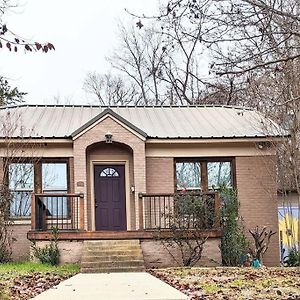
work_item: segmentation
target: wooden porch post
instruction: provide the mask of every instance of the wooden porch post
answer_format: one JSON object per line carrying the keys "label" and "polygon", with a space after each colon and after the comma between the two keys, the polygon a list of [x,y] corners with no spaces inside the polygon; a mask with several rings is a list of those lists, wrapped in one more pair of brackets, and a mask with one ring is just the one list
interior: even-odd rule
{"label": "wooden porch post", "polygon": [[36,229],[36,207],[35,194],[36,193],[32,192],[31,197],[31,230],[35,231]]}
{"label": "wooden porch post", "polygon": [[84,230],[84,195],[82,194],[80,194],[80,198],[79,199],[80,203],[79,208],[80,226],[80,230]]}
{"label": "wooden porch post", "polygon": [[216,228],[220,228],[220,201],[219,192],[216,191],[214,194],[214,213],[215,217],[214,222],[214,227]]}
{"label": "wooden porch post", "polygon": [[144,216],[143,201],[143,197],[142,195],[138,195],[139,201],[138,212],[139,210],[139,230],[144,230]]}

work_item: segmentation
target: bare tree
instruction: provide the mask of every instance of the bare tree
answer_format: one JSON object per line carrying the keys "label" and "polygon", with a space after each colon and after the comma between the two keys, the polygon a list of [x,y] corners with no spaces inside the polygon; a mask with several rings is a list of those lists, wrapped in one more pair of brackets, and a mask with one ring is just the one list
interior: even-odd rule
{"label": "bare tree", "polygon": [[[125,96],[128,94],[128,89],[135,90],[135,98],[127,97],[122,101],[116,101],[119,103],[149,105],[176,104],[195,104],[201,101],[204,83],[200,79],[200,65],[197,59],[197,55],[199,55],[198,42],[185,41],[182,37],[180,29],[182,30],[182,24],[178,24],[166,32],[163,31],[152,23],[149,27],[141,29],[130,27],[126,29],[124,25],[120,25],[119,42],[112,55],[107,58],[116,73],[122,75],[122,91],[124,91],[124,78],[129,85],[126,89]],[[112,80],[112,74],[102,75],[95,73],[89,73],[85,81],[84,88],[87,91],[94,94],[99,99],[100,103],[109,103],[110,95],[105,90],[112,91],[115,96],[117,91],[110,88],[110,83]],[[114,77],[114,84],[120,83],[120,75]]]}
{"label": "bare tree", "polygon": [[33,129],[26,133],[22,122],[22,118],[20,113],[16,112],[14,114],[1,112],[1,118],[0,129],[3,140],[0,145],[1,157],[0,199],[0,262],[4,262],[10,260],[11,250],[11,244],[13,241],[13,230],[12,226],[14,217],[20,217],[29,216],[31,211],[31,193],[33,189],[33,177],[35,165],[38,159],[37,151],[43,146],[38,143],[33,143],[23,137],[27,134],[33,131]]}
{"label": "bare tree", "polygon": [[271,230],[267,230],[266,226],[261,229],[257,226],[253,229],[249,229],[249,233],[250,233],[254,240],[254,243],[253,248],[250,249],[253,258],[259,260],[262,265],[263,263],[263,257],[264,255],[267,251],[269,247],[270,241],[272,236],[276,234],[276,233]]}
{"label": "bare tree", "polygon": [[95,72],[89,72],[86,76],[84,82],[83,89],[88,93],[95,96],[101,105],[121,105],[134,104],[139,102],[141,97],[136,91],[136,87],[132,84],[125,83],[124,79],[120,76],[109,73],[105,74],[99,74]]}
{"label": "bare tree", "polygon": [[165,49],[162,45],[162,36],[152,27],[146,30],[139,31],[133,27],[125,28],[125,25],[120,25],[119,30],[120,43],[113,53],[108,59],[114,69],[124,74],[132,83],[136,87],[136,91],[141,95],[140,103],[136,104],[158,104],[164,101],[165,90],[161,88],[162,80],[161,81],[163,61],[165,56]]}

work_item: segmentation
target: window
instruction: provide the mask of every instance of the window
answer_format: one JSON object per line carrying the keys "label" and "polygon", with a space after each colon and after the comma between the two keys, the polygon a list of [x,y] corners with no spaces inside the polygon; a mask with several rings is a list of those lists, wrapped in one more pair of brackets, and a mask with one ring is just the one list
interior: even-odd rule
{"label": "window", "polygon": [[224,185],[228,187],[232,187],[232,164],[230,159],[226,160],[219,161],[216,159],[202,159],[178,159],[176,162],[176,187],[178,191],[183,190],[202,190],[217,189]]}
{"label": "window", "polygon": [[11,192],[12,198],[10,209],[10,215],[13,217],[29,217],[31,214],[31,194],[34,188],[34,168],[33,164],[29,163],[13,163],[9,165],[9,188]]}
{"label": "window", "polygon": [[224,186],[229,187],[232,185],[231,174],[231,163],[227,161],[225,162],[207,162],[208,185],[208,189],[215,188],[219,188],[220,186]]}
{"label": "window", "polygon": [[115,169],[111,168],[106,168],[100,173],[100,177],[119,177],[119,174]]}
{"label": "window", "polygon": [[201,185],[201,170],[200,163],[198,162],[177,162],[176,165],[177,188],[177,190],[183,190],[188,189],[190,190],[195,189],[199,189]]}
{"label": "window", "polygon": [[[68,189],[67,180],[67,163],[42,163],[42,185],[43,193],[56,194],[63,194],[67,193]],[[47,216],[67,216],[68,212],[67,203],[67,198],[59,196],[57,197],[44,197],[44,203],[47,209]]]}

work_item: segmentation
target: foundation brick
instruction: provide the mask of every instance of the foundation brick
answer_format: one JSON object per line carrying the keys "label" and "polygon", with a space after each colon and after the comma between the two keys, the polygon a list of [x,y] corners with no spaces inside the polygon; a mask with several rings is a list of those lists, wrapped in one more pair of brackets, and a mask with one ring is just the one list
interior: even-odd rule
{"label": "foundation brick", "polygon": [[[59,262],[61,264],[76,263],[80,263],[81,261],[82,252],[83,246],[83,242],[81,241],[58,241],[59,255],[60,253]],[[36,245],[42,248],[51,243],[48,241],[37,241]]]}
{"label": "foundation brick", "polygon": [[27,224],[29,225],[14,224],[8,229],[12,230],[12,236],[14,240],[12,246],[12,259],[15,261],[23,261],[28,259],[30,254],[30,247],[31,243],[27,238],[27,232],[31,229],[31,225]]}
{"label": "foundation brick", "polygon": [[[142,240],[141,245],[144,257],[145,265],[146,268],[161,268],[175,266],[180,266],[181,262],[180,252],[178,248],[168,247],[168,251],[161,241],[149,240]],[[221,263],[221,256],[219,247],[220,239],[216,238],[209,238],[205,243],[201,258],[195,266],[203,266],[207,267],[212,266],[219,266]]]}

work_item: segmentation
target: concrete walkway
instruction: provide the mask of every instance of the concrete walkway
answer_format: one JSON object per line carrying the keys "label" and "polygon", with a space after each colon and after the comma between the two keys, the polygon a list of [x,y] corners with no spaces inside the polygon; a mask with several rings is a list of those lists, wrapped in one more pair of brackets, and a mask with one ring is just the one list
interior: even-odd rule
{"label": "concrete walkway", "polygon": [[61,283],[57,286],[44,292],[33,299],[40,300],[57,300],[61,299],[66,300],[88,299],[109,300],[114,300],[118,299],[127,300],[127,299],[134,300],[189,300],[188,296],[187,296],[153,276],[144,272],[138,273],[108,273],[86,274],[78,274]]}

